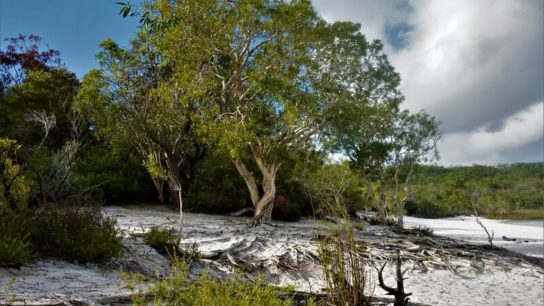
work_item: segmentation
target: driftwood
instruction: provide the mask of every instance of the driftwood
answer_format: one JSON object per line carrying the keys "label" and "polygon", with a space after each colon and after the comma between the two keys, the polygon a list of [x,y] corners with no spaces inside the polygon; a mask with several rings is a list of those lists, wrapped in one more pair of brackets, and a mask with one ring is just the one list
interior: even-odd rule
{"label": "driftwood", "polygon": [[397,254],[396,278],[397,284],[397,288],[395,289],[386,285],[383,278],[383,271],[387,263],[387,262],[384,263],[379,271],[378,276],[379,283],[380,287],[386,291],[389,295],[393,295],[395,298],[394,306],[405,306],[410,305],[408,297],[412,295],[412,293],[406,293],[404,290],[404,280],[407,279],[403,277],[406,271],[401,271],[401,264],[402,266],[400,255],[400,251]]}

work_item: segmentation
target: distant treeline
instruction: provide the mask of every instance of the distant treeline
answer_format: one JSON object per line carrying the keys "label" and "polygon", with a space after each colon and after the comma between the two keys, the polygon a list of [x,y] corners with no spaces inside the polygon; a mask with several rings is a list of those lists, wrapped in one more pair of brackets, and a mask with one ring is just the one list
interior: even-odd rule
{"label": "distant treeline", "polygon": [[544,218],[544,163],[519,163],[510,165],[486,166],[479,165],[448,167],[419,165],[415,170],[413,182],[413,198],[406,204],[407,214],[426,217],[441,217],[462,214],[473,214],[473,203],[480,213],[492,217],[517,218]]}

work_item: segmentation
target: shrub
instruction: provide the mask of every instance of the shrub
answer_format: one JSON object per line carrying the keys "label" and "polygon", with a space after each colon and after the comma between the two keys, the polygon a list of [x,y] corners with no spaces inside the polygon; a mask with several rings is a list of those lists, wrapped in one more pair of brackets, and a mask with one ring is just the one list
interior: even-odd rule
{"label": "shrub", "polygon": [[372,225],[378,225],[393,226],[397,225],[397,221],[396,219],[392,217],[388,217],[385,221],[385,225],[381,218],[377,215],[376,215],[369,218],[368,219],[369,224]]}
{"label": "shrub", "polygon": [[104,262],[121,254],[122,246],[120,233],[116,226],[116,221],[110,218],[104,217],[98,208],[82,207],[68,207],[47,207],[41,208],[35,211],[33,217],[32,243],[36,248],[40,255],[44,256],[62,258],[70,261],[87,262]]}
{"label": "shrub", "polygon": [[174,230],[170,228],[160,228],[157,226],[152,226],[149,232],[144,235],[144,239],[147,244],[156,250],[161,254],[166,255],[171,254],[169,255],[179,254],[178,243],[178,238]]}
{"label": "shrub", "polygon": [[323,271],[328,300],[331,305],[360,306],[370,305],[370,300],[364,294],[365,288],[367,284],[366,263],[361,254],[365,245],[355,240],[352,226],[345,208],[332,204],[328,204],[326,214],[336,219],[342,219],[345,221],[331,225],[330,230],[332,235],[326,239],[320,239],[318,252]]}
{"label": "shrub", "polygon": [[[133,305],[173,305],[198,306],[202,305],[213,306],[274,306],[293,305],[293,301],[290,298],[282,299],[277,296],[280,292],[278,288],[262,284],[262,279],[258,277],[250,283],[244,282],[237,278],[231,281],[221,281],[216,279],[205,273],[200,277],[198,281],[191,283],[187,280],[189,265],[183,261],[174,260],[174,268],[171,277],[150,285],[147,295],[141,294],[137,295],[133,295]],[[135,286],[134,282],[142,281],[135,277],[129,280],[126,276],[124,280],[128,283],[127,287],[133,289],[142,286]],[[316,305],[313,301],[309,300],[305,305]],[[148,298],[154,297],[150,304]]]}
{"label": "shrub", "polygon": [[417,227],[414,227],[410,229],[410,233],[411,232],[419,236],[433,236],[433,230],[431,227],[422,225],[418,225]]}
{"label": "shrub", "polygon": [[18,267],[27,262],[29,255],[30,233],[28,216],[23,213],[17,213],[9,211],[5,211],[4,213],[0,213],[0,267]]}
{"label": "shrub", "polygon": [[190,248],[182,251],[182,260],[190,266],[191,265],[201,260],[201,253],[196,243],[193,243]]}
{"label": "shrub", "polygon": [[175,231],[170,228],[160,228],[157,226],[152,226],[149,232],[143,235],[145,242],[156,250],[161,254],[169,256],[175,261],[180,260],[190,265],[199,261],[201,257],[200,251],[196,243],[192,244],[187,250],[182,250],[179,248],[178,237]]}
{"label": "shrub", "polygon": [[27,182],[25,178],[22,174],[23,168],[17,163],[17,153],[21,147],[16,141],[6,138],[0,138],[0,210],[12,209],[17,210],[25,209],[30,190]]}

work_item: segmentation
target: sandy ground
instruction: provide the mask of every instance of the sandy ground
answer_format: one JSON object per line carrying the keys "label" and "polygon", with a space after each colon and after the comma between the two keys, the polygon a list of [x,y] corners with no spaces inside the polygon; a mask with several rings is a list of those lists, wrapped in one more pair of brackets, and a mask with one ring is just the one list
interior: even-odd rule
{"label": "sandy ground", "polygon": [[[376,265],[393,258],[399,248],[403,252],[404,266],[407,270],[405,285],[407,291],[413,293],[412,301],[435,305],[543,305],[544,274],[542,267],[506,251],[489,252],[478,246],[438,237],[432,239],[396,233],[381,227],[369,226],[366,230],[357,233],[358,238],[367,242],[369,246],[365,256]],[[326,231],[323,223],[305,219],[295,223],[275,222],[273,226],[266,226],[256,229],[247,228],[248,219],[240,217],[215,216],[184,213],[183,248],[196,243],[200,248],[203,258],[194,270],[210,269],[216,277],[230,277],[234,270],[243,271],[248,278],[261,272],[269,283],[280,285],[293,285],[302,291],[321,292],[323,285],[322,274],[317,255],[316,236]],[[39,302],[59,303],[72,299],[87,303],[108,303],[106,297],[127,295],[131,292],[123,288],[119,271],[121,266],[145,274],[151,274],[160,267],[160,274],[168,274],[168,261],[138,240],[127,238],[124,257],[107,265],[79,265],[56,261],[40,261],[29,264],[20,269],[0,269],[0,299],[15,296],[20,303]],[[117,219],[126,234],[146,231],[152,225],[167,226],[176,222],[178,214],[164,209],[106,207],[104,213]],[[445,220],[443,224],[437,221],[435,233],[440,234],[448,229],[467,230],[473,222]],[[376,274],[374,269],[368,268],[371,273],[369,289],[374,296],[384,296],[384,291],[376,287]],[[386,268],[386,283],[393,286],[392,265]],[[412,225],[421,224],[421,219],[407,218],[406,223]],[[522,237],[514,234],[516,230],[512,230],[507,236]],[[459,222],[465,222],[468,227],[459,227]],[[527,239],[539,239],[527,235]],[[497,235],[502,235],[497,226]]]}
{"label": "sandy ground", "polygon": [[[538,257],[544,257],[544,220],[519,221],[503,220],[493,220],[481,218],[482,223],[487,227],[488,231],[493,231],[495,234],[493,242],[497,246],[528,255]],[[405,227],[428,226],[433,229],[434,234],[481,244],[487,244],[487,236],[482,228],[475,221],[475,217],[467,216],[458,216],[458,217],[435,219],[427,219],[411,217],[404,217]],[[515,239],[515,241],[509,241],[502,238]]]}

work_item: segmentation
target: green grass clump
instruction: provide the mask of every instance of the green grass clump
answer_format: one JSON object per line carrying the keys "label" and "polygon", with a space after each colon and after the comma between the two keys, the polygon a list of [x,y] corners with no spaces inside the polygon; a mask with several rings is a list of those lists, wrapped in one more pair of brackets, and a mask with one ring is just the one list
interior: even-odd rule
{"label": "green grass clump", "polygon": [[17,213],[7,210],[0,213],[0,267],[18,267],[26,263],[29,258],[30,232],[29,226],[30,224],[27,215],[22,213]]}
{"label": "green grass clump", "polygon": [[149,232],[144,234],[144,239],[147,244],[159,252],[159,253],[167,256],[174,260],[179,259],[190,265],[199,261],[201,257],[201,254],[197,244],[194,244],[186,250],[180,250],[178,240],[179,238],[174,230],[170,228],[161,228],[157,226],[152,226]]}
{"label": "green grass clump", "polygon": [[32,243],[41,256],[65,259],[70,261],[85,262],[104,262],[121,255],[122,247],[120,232],[116,227],[116,220],[105,217],[98,208],[80,207],[68,207],[46,207],[35,210],[32,219]]}
{"label": "green grass clump", "polygon": [[[206,273],[202,274],[200,278],[195,282],[188,282],[188,272],[190,265],[183,260],[178,259],[174,259],[173,264],[173,271],[170,277],[149,285],[147,294],[137,294],[133,295],[133,305],[158,305],[211,306],[289,306],[293,305],[292,299],[288,298],[283,299],[278,297],[280,289],[272,286],[264,285],[261,276],[250,282],[245,282],[237,278],[228,281],[218,280]],[[125,275],[125,281],[129,289],[141,288],[138,284],[141,280],[137,277],[130,278]],[[311,299],[306,305],[316,305]]]}
{"label": "green grass clump", "polygon": [[350,222],[349,217],[344,207],[330,202],[325,208],[326,214],[336,219],[344,221],[330,226],[330,236],[318,237],[319,245],[318,252],[322,267],[327,295],[328,304],[333,305],[356,306],[365,306],[370,305],[370,299],[365,296],[365,288],[368,284],[368,281],[365,269],[367,263],[361,254],[364,252],[365,244],[355,239],[354,230],[358,225],[355,226]]}
{"label": "green grass clump", "polygon": [[157,226],[151,226],[150,231],[144,234],[144,239],[147,244],[156,250],[161,254],[165,255],[169,255],[179,254],[178,243],[178,238],[174,230],[169,228],[161,228]]}

